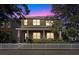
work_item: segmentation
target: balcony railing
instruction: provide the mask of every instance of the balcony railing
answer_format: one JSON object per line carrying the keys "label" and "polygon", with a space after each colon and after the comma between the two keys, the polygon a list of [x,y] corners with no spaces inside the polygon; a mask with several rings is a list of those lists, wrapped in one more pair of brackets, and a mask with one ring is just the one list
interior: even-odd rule
{"label": "balcony railing", "polygon": [[16,28],[16,30],[52,30],[52,27],[50,26],[28,26],[26,27]]}

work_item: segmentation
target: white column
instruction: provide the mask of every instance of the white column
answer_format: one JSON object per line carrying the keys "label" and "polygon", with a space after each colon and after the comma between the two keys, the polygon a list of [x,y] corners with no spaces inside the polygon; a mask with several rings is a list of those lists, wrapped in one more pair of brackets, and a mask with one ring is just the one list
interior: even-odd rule
{"label": "white column", "polygon": [[43,29],[43,39],[45,39],[45,31]]}
{"label": "white column", "polygon": [[20,30],[18,30],[18,34],[17,35],[18,39],[18,43],[20,43]]}
{"label": "white column", "polygon": [[62,40],[62,33],[63,32],[59,31],[59,40]]}
{"label": "white column", "polygon": [[27,29],[27,37],[29,37],[29,31]]}

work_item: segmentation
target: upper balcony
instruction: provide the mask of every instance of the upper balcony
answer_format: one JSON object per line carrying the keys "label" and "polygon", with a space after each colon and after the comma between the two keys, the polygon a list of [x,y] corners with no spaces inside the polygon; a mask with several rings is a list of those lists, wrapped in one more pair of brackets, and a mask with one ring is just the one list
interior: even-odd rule
{"label": "upper balcony", "polygon": [[21,20],[21,27],[19,28],[15,28],[18,30],[52,30],[52,23],[53,23],[52,19],[44,18],[46,17],[42,18],[41,17],[39,18],[28,18],[24,20]]}

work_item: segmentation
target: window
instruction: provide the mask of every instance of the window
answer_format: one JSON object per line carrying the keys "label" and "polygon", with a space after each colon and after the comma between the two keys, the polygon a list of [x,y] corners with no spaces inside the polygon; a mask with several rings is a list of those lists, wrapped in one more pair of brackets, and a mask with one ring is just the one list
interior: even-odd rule
{"label": "window", "polygon": [[40,25],[40,20],[36,19],[33,20],[33,25]]}
{"label": "window", "polygon": [[27,20],[24,20],[24,25],[27,25]]}
{"label": "window", "polygon": [[47,20],[46,22],[46,26],[52,26],[53,22],[54,21]]}
{"label": "window", "polygon": [[36,32],[38,33],[34,32],[33,35],[33,39],[40,39],[40,32]]}
{"label": "window", "polygon": [[54,33],[47,33],[47,39],[54,39]]}

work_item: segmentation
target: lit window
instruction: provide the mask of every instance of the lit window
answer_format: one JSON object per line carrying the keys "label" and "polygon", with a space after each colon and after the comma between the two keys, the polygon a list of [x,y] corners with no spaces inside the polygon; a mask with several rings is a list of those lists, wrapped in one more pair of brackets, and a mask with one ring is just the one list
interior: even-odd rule
{"label": "lit window", "polygon": [[40,39],[40,33],[39,32],[35,33],[34,31],[33,35],[33,39]]}
{"label": "lit window", "polygon": [[54,39],[54,33],[47,33],[47,39]]}
{"label": "lit window", "polygon": [[24,25],[27,25],[27,20],[24,20]]}
{"label": "lit window", "polygon": [[40,20],[36,19],[33,20],[33,25],[40,25]]}
{"label": "lit window", "polygon": [[54,21],[46,21],[46,26],[52,26],[53,22]]}

